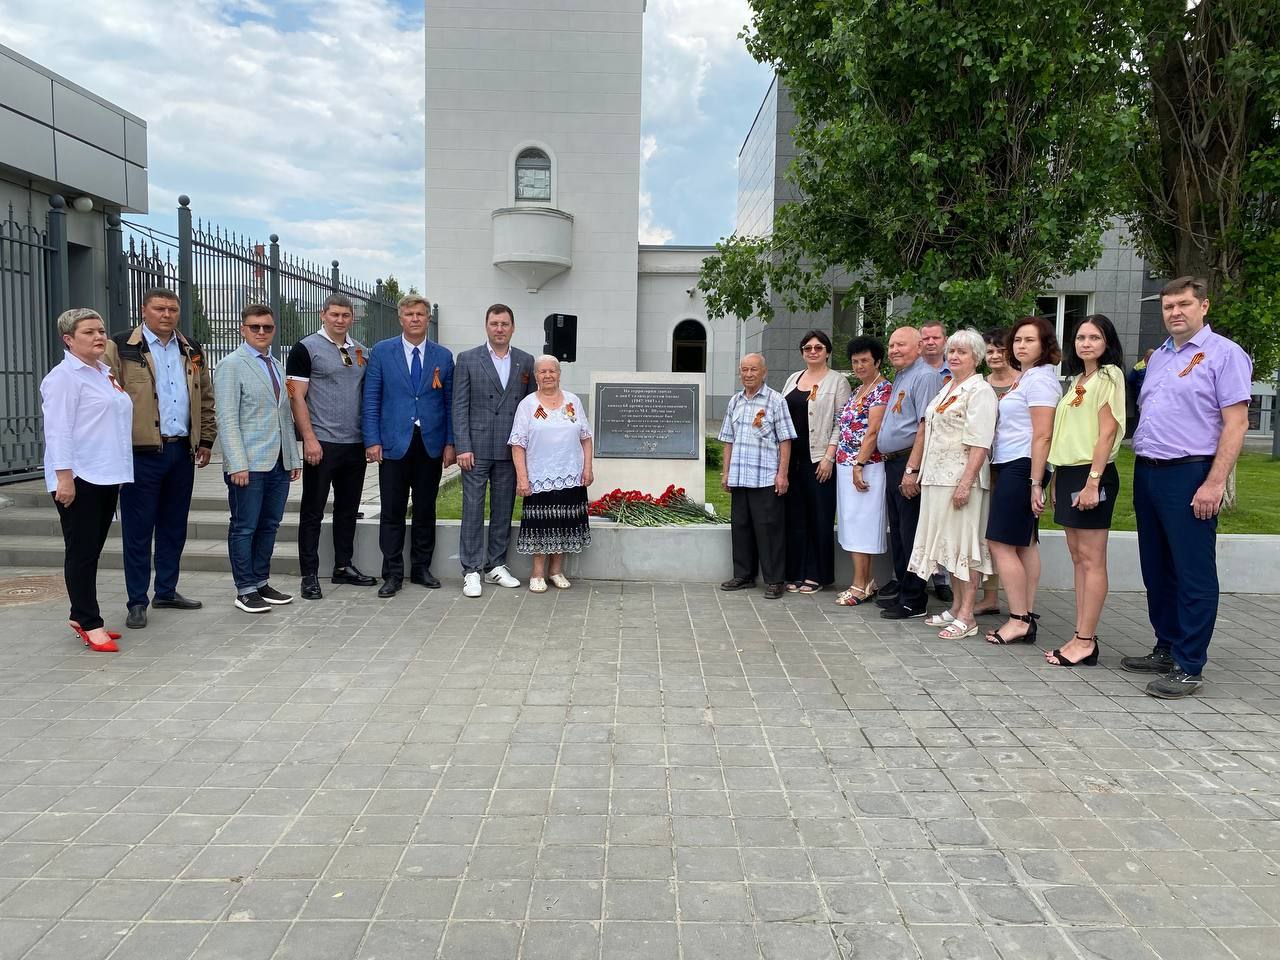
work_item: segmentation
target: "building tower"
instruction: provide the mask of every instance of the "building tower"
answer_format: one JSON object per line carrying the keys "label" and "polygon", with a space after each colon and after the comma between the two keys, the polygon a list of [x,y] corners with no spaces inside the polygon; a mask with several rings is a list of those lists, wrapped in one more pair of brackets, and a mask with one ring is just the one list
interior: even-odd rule
{"label": "building tower", "polygon": [[586,394],[591,369],[630,371],[636,368],[637,290],[643,0],[430,0],[426,15],[426,297],[438,306],[438,340],[456,353],[482,341],[485,307],[497,301],[512,306],[516,319],[515,345],[536,354],[542,352],[544,316],[555,312],[578,315],[577,363],[564,367],[564,386]]}

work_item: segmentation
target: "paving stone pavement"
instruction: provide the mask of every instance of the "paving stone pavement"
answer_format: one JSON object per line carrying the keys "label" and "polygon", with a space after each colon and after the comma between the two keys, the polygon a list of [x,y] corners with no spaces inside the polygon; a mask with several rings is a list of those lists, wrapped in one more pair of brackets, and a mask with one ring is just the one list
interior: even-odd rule
{"label": "paving stone pavement", "polygon": [[[209,604],[199,615],[154,610],[146,631],[126,631],[120,656],[88,654],[63,626],[63,602],[0,608],[0,957],[33,960],[332,960],[439,957],[448,960],[843,960],[1270,959],[1280,955],[1280,681],[1274,664],[1280,598],[1226,597],[1202,696],[1172,704],[1143,696],[1142,679],[1118,671],[1119,656],[1147,648],[1143,597],[1113,596],[1103,622],[1103,667],[1073,671],[1044,666],[1040,649],[942,641],[919,622],[891,623],[832,604],[833,593],[765,602],[759,593],[721,594],[709,585],[586,583],[542,596],[488,588],[480,601],[462,599],[456,582],[379,602],[370,590],[325,586],[327,598],[252,617],[232,609],[225,576],[186,576],[181,589]],[[1071,629],[1070,594],[1042,597],[1042,632],[1064,639]],[[105,608],[123,619],[123,591],[104,577]]]}

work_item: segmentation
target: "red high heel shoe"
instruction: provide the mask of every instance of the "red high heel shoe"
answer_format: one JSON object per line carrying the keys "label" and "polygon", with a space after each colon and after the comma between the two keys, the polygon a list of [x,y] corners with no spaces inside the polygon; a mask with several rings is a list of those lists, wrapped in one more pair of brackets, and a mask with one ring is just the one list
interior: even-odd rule
{"label": "red high heel shoe", "polygon": [[[68,625],[70,626],[74,633],[83,636],[79,623],[72,621],[68,621]],[[111,640],[118,640],[123,636],[119,633],[107,630],[108,635]]]}
{"label": "red high heel shoe", "polygon": [[85,645],[89,647],[96,652],[119,652],[119,649],[114,640],[119,638],[119,634],[112,634],[108,632],[109,639],[104,643],[96,643],[89,636],[78,624],[72,626],[73,631],[78,635]]}

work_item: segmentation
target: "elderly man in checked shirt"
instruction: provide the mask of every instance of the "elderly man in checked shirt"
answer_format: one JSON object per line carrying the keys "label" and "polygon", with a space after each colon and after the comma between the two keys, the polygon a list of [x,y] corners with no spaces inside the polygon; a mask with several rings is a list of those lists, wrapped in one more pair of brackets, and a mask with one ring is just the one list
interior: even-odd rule
{"label": "elderly man in checked shirt", "polygon": [[764,358],[756,352],[743,357],[738,368],[743,389],[730,399],[718,439],[724,443],[721,484],[731,495],[733,577],[719,586],[729,592],[755,586],[758,567],[765,581],[765,599],[779,599],[784,591],[784,496],[787,492],[790,447],[797,434],[782,396],[765,384],[767,370]]}

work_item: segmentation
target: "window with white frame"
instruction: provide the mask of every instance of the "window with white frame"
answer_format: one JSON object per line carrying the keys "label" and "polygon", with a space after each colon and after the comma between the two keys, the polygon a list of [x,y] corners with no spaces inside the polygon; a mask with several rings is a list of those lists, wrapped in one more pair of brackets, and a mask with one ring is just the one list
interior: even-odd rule
{"label": "window with white frame", "polygon": [[530,147],[521,151],[516,160],[515,167],[515,200],[527,202],[551,202],[551,160],[545,152],[535,147]]}
{"label": "window with white frame", "polygon": [[1071,293],[1048,293],[1036,298],[1036,313],[1052,323],[1056,335],[1065,355],[1068,341],[1074,338],[1076,329],[1081,320],[1092,312],[1090,306],[1091,295]]}

